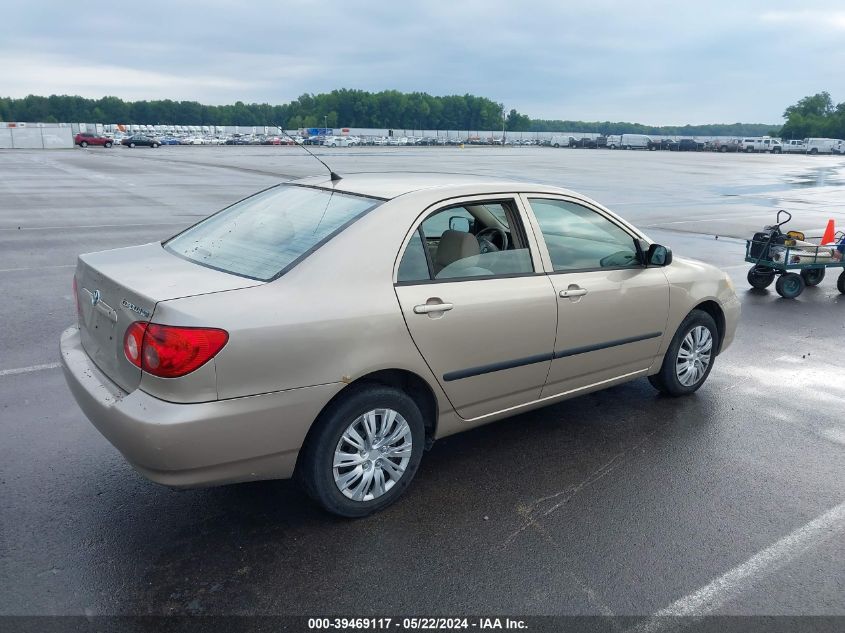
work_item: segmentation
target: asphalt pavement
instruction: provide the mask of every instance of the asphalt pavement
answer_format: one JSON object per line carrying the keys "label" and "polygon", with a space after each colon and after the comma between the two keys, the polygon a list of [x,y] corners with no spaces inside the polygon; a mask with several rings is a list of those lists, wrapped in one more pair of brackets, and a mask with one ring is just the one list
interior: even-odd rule
{"label": "asphalt pavement", "polygon": [[648,615],[658,613],[804,615],[845,613],[845,296],[837,293],[834,274],[792,301],[746,286],[743,240],[785,208],[795,215],[791,228],[818,229],[831,217],[845,229],[845,159],[834,157],[747,155],[522,148],[343,148],[317,151],[337,171],[444,171],[488,174],[567,186],[601,201],[679,254],[703,259],[730,272],[744,309],[735,344],[718,359],[708,382],[693,397],[660,398],[645,379],[518,416],[439,441],[426,453],[414,483],[402,500],[382,513],[360,521],[339,520],[320,511],[291,482],[269,482],[178,492],[149,483],[134,471],[78,410],[58,368],[58,334],[76,319],[70,284],[76,254],[159,240],[242,197],[284,179],[320,173],[320,164],[294,147],[166,147],[0,152],[0,507],[0,615],[117,614],[483,614]]}

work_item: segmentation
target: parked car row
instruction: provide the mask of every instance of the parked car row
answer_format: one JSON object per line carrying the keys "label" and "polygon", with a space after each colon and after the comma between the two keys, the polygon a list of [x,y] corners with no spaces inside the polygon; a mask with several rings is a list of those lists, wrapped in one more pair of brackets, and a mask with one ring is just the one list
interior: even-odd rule
{"label": "parked car row", "polygon": [[778,153],[834,154],[845,155],[845,141],[840,139],[816,138],[783,141],[773,137],[758,137],[701,141],[693,138],[669,139],[653,139],[647,135],[637,134],[624,134],[575,139],[573,136],[555,135],[547,144],[556,147],[585,148],[594,149],[599,148],[633,150],[700,151],[760,153]]}
{"label": "parked car row", "polygon": [[118,144],[130,147],[158,147],[162,145],[314,145],[332,148],[366,146],[454,146],[461,145],[542,146],[593,149],[603,148],[628,150],[699,151],[762,153],[792,153],[845,155],[845,143],[842,139],[818,138],[784,141],[769,136],[701,141],[693,138],[667,139],[655,139],[645,134],[628,134],[578,138],[568,135],[555,135],[548,139],[524,139],[471,136],[465,137],[364,136],[344,135],[297,136],[241,134],[223,135],[170,134],[161,136],[138,133],[128,136],[117,134],[99,134],[80,132],[74,136],[74,143],[80,147],[97,146],[108,148]]}

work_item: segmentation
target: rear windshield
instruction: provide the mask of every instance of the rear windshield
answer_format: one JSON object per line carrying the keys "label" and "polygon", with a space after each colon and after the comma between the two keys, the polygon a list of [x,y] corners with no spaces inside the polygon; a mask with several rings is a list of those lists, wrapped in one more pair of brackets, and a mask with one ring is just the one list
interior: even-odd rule
{"label": "rear windshield", "polygon": [[169,251],[196,263],[226,272],[267,282],[279,275],[347,225],[380,203],[379,200],[318,189],[293,186],[278,186],[243,200],[214,215],[167,241],[164,247]]}

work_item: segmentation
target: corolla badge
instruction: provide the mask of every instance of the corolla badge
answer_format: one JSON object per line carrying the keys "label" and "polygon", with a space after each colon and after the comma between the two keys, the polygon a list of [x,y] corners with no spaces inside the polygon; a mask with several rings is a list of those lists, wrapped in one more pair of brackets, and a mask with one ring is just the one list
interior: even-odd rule
{"label": "corolla badge", "polygon": [[146,318],[150,318],[151,312],[140,307],[132,303],[125,299],[122,299],[121,306],[129,310]]}
{"label": "corolla badge", "polygon": [[92,306],[96,306],[101,300],[101,294],[99,290],[95,289],[91,294],[91,302]]}

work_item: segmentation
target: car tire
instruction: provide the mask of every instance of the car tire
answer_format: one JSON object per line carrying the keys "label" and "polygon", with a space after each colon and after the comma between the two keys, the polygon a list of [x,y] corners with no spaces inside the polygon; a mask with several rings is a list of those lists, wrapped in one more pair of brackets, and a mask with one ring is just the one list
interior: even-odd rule
{"label": "car tire", "polygon": [[104,145],[105,148],[111,148],[113,144],[110,142],[106,142]]}
{"label": "car tire", "polygon": [[660,392],[666,395],[676,397],[693,393],[705,382],[713,366],[720,339],[717,326],[712,316],[701,310],[693,310],[687,316],[677,330],[667,350],[659,372],[648,377],[651,384]]}
{"label": "car tire", "polygon": [[747,278],[749,285],[756,289],[764,289],[770,286],[774,280],[776,275],[772,269],[762,266],[755,265],[748,271]]}
{"label": "car tire", "polygon": [[811,287],[816,286],[821,283],[825,276],[826,268],[808,268],[800,271],[800,274],[803,279],[806,286]]}
{"label": "car tire", "polygon": [[779,276],[776,283],[776,290],[779,295],[786,299],[793,299],[799,296],[804,290],[806,285],[804,279],[801,275],[794,273],[787,273]]}
{"label": "car tire", "polygon": [[137,145],[133,142],[130,142],[128,146],[131,148],[135,148],[136,146]]}
{"label": "car tire", "polygon": [[719,149],[720,152],[722,153],[726,153],[727,151],[727,147],[725,146],[721,146]]}
{"label": "car tire", "polygon": [[[347,518],[360,518],[384,509],[399,498],[412,481],[421,460],[425,442],[425,430],[423,417],[415,401],[404,392],[388,386],[372,384],[352,388],[329,405],[321,414],[309,434],[301,452],[295,475],[309,496],[328,512]],[[384,414],[379,415],[376,411],[388,411],[396,415],[387,431],[388,436],[408,426],[401,439],[404,454],[407,450],[407,440],[411,445],[407,461],[402,457],[383,458],[374,453],[378,447],[380,432],[369,435],[364,434],[366,414],[375,414],[376,426],[384,424]],[[365,443],[357,453],[349,453],[349,449],[355,450],[346,437],[355,438],[354,433],[349,435],[351,429],[360,429],[357,437]],[[348,466],[335,467],[338,454],[352,456]],[[387,490],[376,495],[379,478]],[[394,472],[401,471],[396,479],[385,480]],[[366,498],[357,500],[350,496],[361,494]],[[385,462],[392,464],[391,470],[381,466]],[[352,459],[362,460],[354,467]],[[368,456],[362,456],[363,451],[368,451]],[[343,477],[352,478],[347,483]]]}
{"label": "car tire", "polygon": [[746,147],[744,151],[747,153],[752,153],[754,151],[753,148],[749,147]]}
{"label": "car tire", "polygon": [[840,293],[845,294],[845,271],[843,271],[839,276],[837,280],[837,289],[838,289]]}
{"label": "car tire", "polygon": [[88,146],[88,142],[85,141],[81,141],[80,143],[80,147],[85,148],[89,147]]}
{"label": "car tire", "polygon": [[772,150],[772,153],[777,154],[779,154],[783,151],[779,148],[776,148]]}
{"label": "car tire", "polygon": [[156,148],[160,146],[159,145],[158,143],[152,143],[151,146],[152,148]]}
{"label": "car tire", "polygon": [[559,148],[561,146],[557,143],[555,143],[554,146],[555,148]]}
{"label": "car tire", "polygon": [[818,148],[812,148],[809,153],[812,155],[817,155],[818,153]]}

